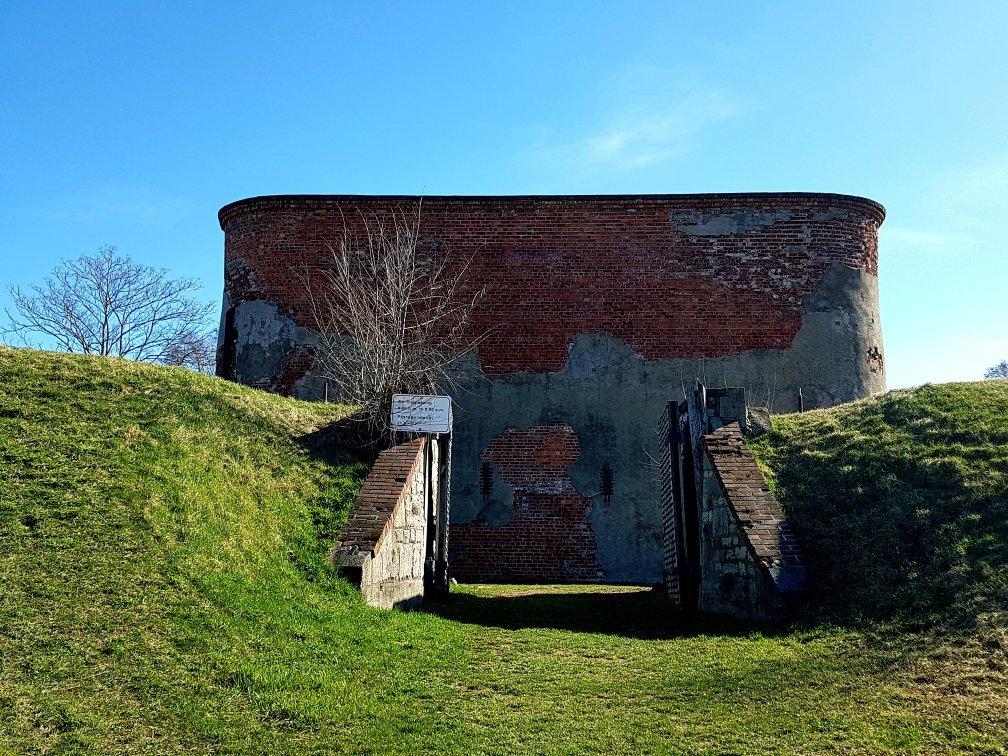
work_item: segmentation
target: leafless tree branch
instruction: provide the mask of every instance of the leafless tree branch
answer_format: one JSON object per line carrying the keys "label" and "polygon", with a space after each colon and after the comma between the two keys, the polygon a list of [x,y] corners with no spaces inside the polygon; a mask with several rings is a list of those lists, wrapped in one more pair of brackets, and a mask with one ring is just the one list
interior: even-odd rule
{"label": "leafless tree branch", "polygon": [[306,268],[303,277],[317,334],[317,363],[324,378],[332,384],[340,400],[360,407],[360,416],[375,435],[386,433],[392,396],[397,393],[435,393],[458,388],[460,358],[472,351],[482,339],[470,329],[471,314],[483,291],[467,286],[468,260],[451,260],[442,248],[421,248],[420,229],[421,203],[409,212],[401,208],[386,216],[360,215],[359,231],[353,232],[344,218],[342,237],[329,245],[331,264],[314,278]]}
{"label": "leafless tree branch", "polygon": [[202,287],[198,281],[186,278],[172,279],[165,270],[141,265],[118,253],[115,247],[106,246],[93,255],[62,261],[42,284],[24,289],[16,285],[9,289],[14,305],[6,310],[10,324],[4,333],[13,335],[28,346],[48,346],[47,340],[63,351],[182,365],[204,370],[211,337],[207,322],[212,305],[201,305],[191,296]]}
{"label": "leafless tree branch", "polygon": [[984,371],[984,378],[990,380],[1008,380],[1008,361],[1002,360],[1001,362]]}

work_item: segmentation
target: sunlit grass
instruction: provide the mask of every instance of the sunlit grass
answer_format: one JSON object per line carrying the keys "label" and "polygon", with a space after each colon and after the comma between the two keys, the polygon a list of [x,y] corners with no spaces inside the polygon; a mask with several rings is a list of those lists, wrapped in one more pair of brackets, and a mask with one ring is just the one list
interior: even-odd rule
{"label": "sunlit grass", "polygon": [[324,554],[354,496],[365,466],[318,444],[317,430],[341,416],[342,408],[288,400],[185,371],[0,348],[0,751],[55,753],[656,753],[759,753],[995,750],[1008,730],[996,714],[999,695],[982,675],[964,692],[935,691],[921,656],[905,671],[891,649],[862,631],[821,628],[764,635],[729,625],[689,625],[673,617],[656,593],[622,588],[459,586],[450,602],[434,611],[399,613],[366,608],[328,564]]}

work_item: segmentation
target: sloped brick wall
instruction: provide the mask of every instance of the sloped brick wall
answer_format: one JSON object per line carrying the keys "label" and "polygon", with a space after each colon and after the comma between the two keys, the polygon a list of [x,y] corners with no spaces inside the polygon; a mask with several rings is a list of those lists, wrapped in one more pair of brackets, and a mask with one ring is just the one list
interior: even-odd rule
{"label": "sloped brick wall", "polygon": [[[366,602],[381,608],[403,607],[418,603],[424,596],[424,564],[426,553],[428,523],[427,508],[428,497],[424,462],[426,441],[421,438],[396,446],[381,453],[371,469],[331,555],[334,563],[343,568],[345,575],[359,587]],[[437,444],[431,444],[430,449],[436,470]]]}
{"label": "sloped brick wall", "polygon": [[738,423],[731,423],[704,437],[704,454],[702,497],[700,504],[701,541],[701,570],[700,607],[702,611],[751,619],[773,620],[780,617],[791,599],[808,587],[803,557],[779,505],[746,445]]}

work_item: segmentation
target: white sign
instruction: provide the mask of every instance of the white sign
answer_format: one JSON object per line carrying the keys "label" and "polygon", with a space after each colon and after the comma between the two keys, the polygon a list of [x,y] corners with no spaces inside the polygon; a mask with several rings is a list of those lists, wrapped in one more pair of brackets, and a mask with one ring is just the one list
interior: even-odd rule
{"label": "white sign", "polygon": [[391,413],[391,427],[392,431],[415,432],[450,433],[452,421],[451,400],[448,396],[402,395],[393,395]]}

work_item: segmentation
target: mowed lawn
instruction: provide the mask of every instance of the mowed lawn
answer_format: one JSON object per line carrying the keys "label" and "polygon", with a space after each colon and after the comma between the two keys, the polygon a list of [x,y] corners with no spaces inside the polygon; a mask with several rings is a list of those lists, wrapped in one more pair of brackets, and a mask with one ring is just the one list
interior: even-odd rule
{"label": "mowed lawn", "polygon": [[324,428],[340,417],[343,408],[292,401],[188,372],[121,362],[0,348],[0,753],[640,753],[999,752],[1008,738],[1005,698],[995,667],[952,685],[943,684],[956,653],[932,635],[907,636],[895,644],[880,633],[815,625],[774,635],[724,624],[690,624],[678,619],[651,589],[572,586],[456,586],[450,602],[417,613],[384,612],[367,608],[324,558],[367,467],[335,449]]}

